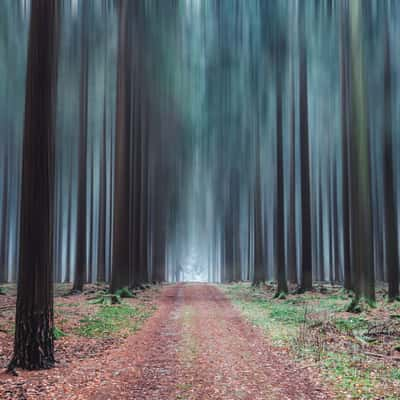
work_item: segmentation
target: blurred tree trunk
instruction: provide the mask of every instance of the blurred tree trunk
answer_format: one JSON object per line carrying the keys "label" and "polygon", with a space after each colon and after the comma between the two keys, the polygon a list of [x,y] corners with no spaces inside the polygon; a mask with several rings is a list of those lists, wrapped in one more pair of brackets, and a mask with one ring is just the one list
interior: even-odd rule
{"label": "blurred tree trunk", "polygon": [[107,161],[106,152],[106,139],[107,125],[106,94],[104,94],[103,117],[103,131],[101,147],[100,172],[100,188],[99,211],[98,243],[97,270],[97,282],[105,282],[106,278],[106,218],[107,204],[106,200],[107,192],[107,176],[106,165]]}
{"label": "blurred tree trunk", "polygon": [[288,289],[286,277],[285,254],[285,236],[284,232],[285,228],[284,207],[284,186],[283,155],[283,143],[282,114],[282,83],[280,75],[281,71],[277,71],[276,76],[276,150],[277,170],[276,183],[277,187],[276,194],[276,210],[275,233],[276,259],[276,266],[277,288],[276,297],[284,296],[288,293]]}
{"label": "blurred tree trunk", "polygon": [[352,89],[351,110],[351,158],[350,162],[351,168],[351,195],[352,231],[352,244],[354,263],[356,301],[363,297],[369,302],[375,302],[375,289],[373,255],[371,195],[371,182],[369,138],[366,110],[366,93],[364,81],[364,75],[361,16],[362,11],[361,0],[351,0],[350,5],[350,23],[351,85]]}
{"label": "blurred tree trunk", "polygon": [[349,116],[348,118],[350,104],[349,99],[349,62],[347,42],[348,42],[348,13],[345,2],[341,0],[340,9],[340,64],[341,68],[340,75],[341,107],[342,152],[342,192],[343,232],[343,259],[344,281],[344,288],[347,290],[353,290],[352,266],[351,249],[350,201],[349,195],[351,186],[350,184],[349,153],[350,147],[349,134]]}
{"label": "blurred tree trunk", "polygon": [[385,54],[384,59],[384,131],[383,136],[384,166],[384,183],[385,191],[384,195],[385,205],[385,217],[386,235],[385,239],[386,249],[386,259],[388,283],[389,287],[388,293],[389,301],[393,301],[399,297],[399,274],[398,270],[399,266],[398,241],[397,223],[396,202],[394,173],[392,119],[392,96],[391,61],[388,20],[388,11],[386,8],[384,50]]}
{"label": "blurred tree trunk", "polygon": [[131,60],[130,56],[131,52],[131,25],[130,20],[132,16],[132,2],[128,0],[121,0],[119,3],[119,26],[118,49],[117,84],[116,132],[115,153],[114,200],[113,256],[112,267],[111,292],[114,292],[124,287],[129,285],[130,232],[129,223],[129,217],[127,213],[129,209],[129,202],[130,184],[129,179],[130,157],[130,130],[131,70]]}
{"label": "blurred tree trunk", "polygon": [[73,170],[72,166],[73,160],[73,154],[70,149],[69,166],[69,178],[68,182],[70,187],[68,191],[67,214],[68,212],[67,219],[67,226],[66,230],[67,234],[67,241],[66,245],[67,251],[66,263],[65,282],[71,282],[71,258],[72,260],[71,253],[71,241],[72,232],[71,228],[72,224],[72,191],[73,193],[72,186],[73,176],[72,172]]}
{"label": "blurred tree trunk", "polygon": [[1,232],[0,237],[0,283],[7,281],[8,277],[8,264],[7,259],[8,237],[8,212],[9,182],[9,157],[8,138],[6,134],[6,142],[3,149],[4,154],[3,161],[3,179],[2,200],[2,204],[0,224],[0,228]]}
{"label": "blurred tree trunk", "polygon": [[73,292],[81,292],[86,280],[87,258],[87,163],[87,149],[88,107],[88,45],[87,41],[88,31],[87,27],[89,15],[88,14],[89,1],[84,1],[82,5],[81,50],[80,94],[79,140],[78,182],[77,217],[76,248],[75,270],[73,288]]}
{"label": "blurred tree trunk", "polygon": [[333,224],[334,246],[334,278],[336,282],[341,282],[340,269],[340,256],[339,243],[338,210],[338,200],[337,196],[338,192],[337,165],[335,160],[333,170]]}
{"label": "blurred tree trunk", "polygon": [[262,229],[262,201],[261,188],[260,143],[260,133],[259,126],[256,135],[257,137],[255,150],[256,154],[256,162],[255,187],[253,199],[254,215],[253,222],[253,226],[254,262],[253,285],[258,285],[265,282],[266,278],[266,273],[264,263],[263,238]]}
{"label": "blurred tree trunk", "polygon": [[318,185],[318,214],[317,212],[318,218],[318,249],[319,247],[318,254],[318,270],[319,280],[324,281],[324,267],[325,263],[324,256],[324,246],[323,223],[324,218],[323,213],[323,206],[322,183],[322,170],[320,167],[320,175]]}
{"label": "blurred tree trunk", "polygon": [[290,141],[291,145],[290,174],[290,187],[289,191],[290,195],[289,200],[289,212],[288,221],[289,225],[288,234],[288,278],[291,283],[298,283],[297,264],[297,252],[296,229],[296,152],[295,119],[296,112],[295,107],[294,69],[292,65],[291,89],[290,124],[290,131],[291,137]]}
{"label": "blurred tree trunk", "polygon": [[307,66],[307,61],[305,37],[304,15],[299,17],[300,44],[299,53],[299,70],[300,122],[300,148],[301,166],[300,170],[301,174],[301,211],[302,241],[301,264],[301,276],[300,291],[312,290],[312,257],[311,216],[310,187],[309,133],[308,120],[308,89]]}

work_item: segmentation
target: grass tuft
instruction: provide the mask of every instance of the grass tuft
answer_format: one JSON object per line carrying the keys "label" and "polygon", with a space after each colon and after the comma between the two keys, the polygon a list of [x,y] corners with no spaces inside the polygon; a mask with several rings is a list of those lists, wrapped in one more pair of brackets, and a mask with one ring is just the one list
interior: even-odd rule
{"label": "grass tuft", "polygon": [[58,340],[63,337],[67,336],[67,334],[60,329],[56,327],[54,327],[53,330],[53,334],[54,340]]}

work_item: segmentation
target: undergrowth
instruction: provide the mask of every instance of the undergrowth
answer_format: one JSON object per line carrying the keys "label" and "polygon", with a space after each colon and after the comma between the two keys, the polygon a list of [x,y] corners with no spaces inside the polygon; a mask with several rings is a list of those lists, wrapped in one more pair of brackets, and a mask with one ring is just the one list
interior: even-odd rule
{"label": "undergrowth", "polygon": [[125,335],[136,332],[145,320],[151,315],[151,310],[147,310],[142,307],[135,307],[123,302],[122,304],[112,305],[102,305],[99,309],[93,316],[89,316],[82,319],[78,328],[77,329],[77,333],[82,336],[89,337],[105,337],[112,336],[119,333]]}
{"label": "undergrowth", "polygon": [[[400,337],[400,325],[395,325],[400,307],[381,300],[371,315],[368,310],[355,314],[345,312],[350,299],[345,292],[337,288],[328,287],[323,290],[310,292],[300,295],[290,295],[285,299],[274,299],[274,288],[272,284],[257,288],[244,283],[234,285],[224,285],[223,289],[246,318],[262,328],[272,344],[278,348],[288,348],[295,359],[304,362],[310,362],[318,368],[328,384],[334,387],[338,399],[384,399],[400,399],[400,363],[385,362],[385,353],[389,340],[400,347],[400,342],[394,340]],[[378,321],[382,314],[387,318],[387,322]],[[380,338],[383,333],[385,338]]]}

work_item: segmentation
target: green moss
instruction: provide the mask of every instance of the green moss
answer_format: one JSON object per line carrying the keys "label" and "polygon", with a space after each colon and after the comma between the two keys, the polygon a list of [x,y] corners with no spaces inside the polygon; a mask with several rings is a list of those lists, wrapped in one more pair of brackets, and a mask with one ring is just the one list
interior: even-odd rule
{"label": "green moss", "polygon": [[98,312],[93,316],[84,318],[80,321],[80,325],[76,332],[80,335],[87,337],[108,337],[119,333],[122,331],[132,333],[139,329],[142,323],[152,314],[151,311],[138,307],[134,307],[128,304],[121,304],[119,305],[102,305]]}

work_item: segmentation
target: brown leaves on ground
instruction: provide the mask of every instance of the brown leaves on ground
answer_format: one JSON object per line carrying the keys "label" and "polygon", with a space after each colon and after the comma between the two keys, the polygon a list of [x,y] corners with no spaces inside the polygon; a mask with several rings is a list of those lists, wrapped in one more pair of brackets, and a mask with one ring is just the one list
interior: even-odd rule
{"label": "brown leaves on ground", "polygon": [[[289,360],[287,356],[269,345],[261,331],[247,323],[232,306],[230,302],[216,286],[202,284],[196,285],[186,284],[166,286],[159,297],[152,291],[143,292],[147,299],[139,297],[128,301],[157,303],[159,308],[137,333],[126,338],[90,339],[69,335],[57,341],[57,358],[62,361],[51,371],[21,372],[19,376],[0,375],[0,399],[133,399],[137,400],[202,399],[261,399],[331,399],[328,392],[318,385],[312,375]],[[84,315],[93,312],[84,295],[56,299],[62,309],[56,320],[64,331],[73,331]],[[1,336],[3,367],[11,352],[12,335]]]}

